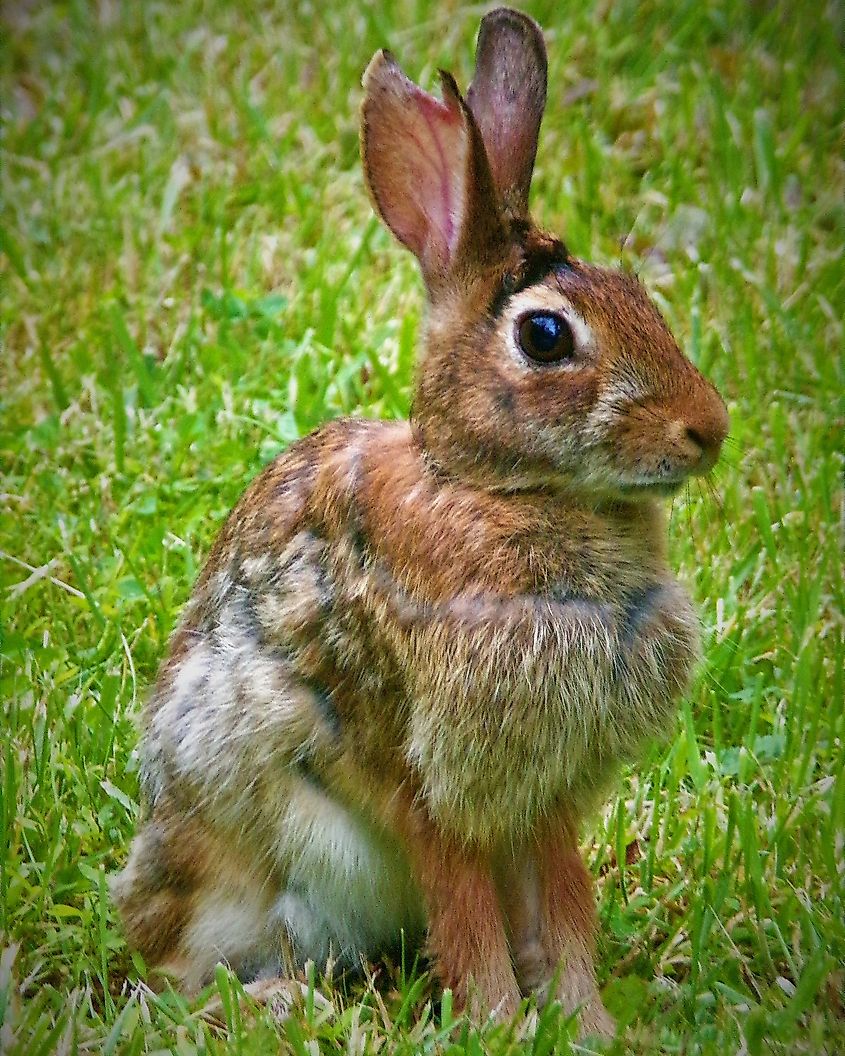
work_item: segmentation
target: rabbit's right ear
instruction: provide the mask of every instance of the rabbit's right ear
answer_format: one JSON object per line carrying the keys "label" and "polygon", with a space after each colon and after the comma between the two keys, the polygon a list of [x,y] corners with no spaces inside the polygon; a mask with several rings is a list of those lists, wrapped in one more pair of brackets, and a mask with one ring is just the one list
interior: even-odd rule
{"label": "rabbit's right ear", "polygon": [[483,263],[502,246],[504,235],[503,221],[482,138],[472,115],[450,74],[440,71],[443,100],[439,101],[408,79],[388,51],[377,52],[362,78],[365,91],[362,107],[361,150],[366,180],[378,213],[401,243],[418,257],[429,289],[435,287],[459,265],[465,267]]}
{"label": "rabbit's right ear", "polygon": [[467,95],[467,102],[481,132],[499,197],[510,216],[526,218],[528,214],[528,200],[541,122],[545,107],[547,87],[547,55],[542,31],[534,20],[518,11],[500,7],[488,13],[481,21],[477,45],[475,74]]}

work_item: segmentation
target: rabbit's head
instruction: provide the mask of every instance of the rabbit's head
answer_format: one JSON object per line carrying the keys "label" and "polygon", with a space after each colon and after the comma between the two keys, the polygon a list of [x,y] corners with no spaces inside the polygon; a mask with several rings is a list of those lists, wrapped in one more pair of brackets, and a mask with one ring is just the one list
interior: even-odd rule
{"label": "rabbit's head", "polygon": [[691,475],[706,472],[715,463],[728,428],[727,411],[717,391],[684,356],[642,284],[625,272],[590,265],[571,256],[561,240],[535,227],[528,213],[528,198],[546,92],[546,54],[541,30],[530,18],[507,8],[489,13],[481,22],[474,79],[464,99],[451,75],[441,71],[442,102],[409,81],[388,51],[377,52],[365,74],[362,114],[362,152],[365,174],[376,208],[392,232],[419,260],[430,298],[427,344],[419,363],[412,420],[419,441],[436,467],[499,490],[553,485],[599,498],[635,498],[669,493]]}

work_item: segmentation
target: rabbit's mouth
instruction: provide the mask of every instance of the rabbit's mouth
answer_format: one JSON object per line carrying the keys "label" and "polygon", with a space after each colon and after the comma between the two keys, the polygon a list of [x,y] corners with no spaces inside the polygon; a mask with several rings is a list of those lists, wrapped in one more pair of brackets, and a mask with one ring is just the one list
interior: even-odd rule
{"label": "rabbit's mouth", "polygon": [[648,480],[633,482],[626,482],[619,485],[621,492],[627,497],[671,497],[675,495],[688,478],[684,476],[675,478]]}

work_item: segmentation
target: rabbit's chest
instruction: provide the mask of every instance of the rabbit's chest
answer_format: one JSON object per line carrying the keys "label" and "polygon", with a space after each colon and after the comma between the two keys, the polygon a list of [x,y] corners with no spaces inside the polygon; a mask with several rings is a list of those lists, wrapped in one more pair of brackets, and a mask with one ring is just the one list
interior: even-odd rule
{"label": "rabbit's chest", "polygon": [[600,640],[580,650],[582,655],[564,658],[556,645],[554,627],[538,625],[535,633],[518,644],[501,637],[453,632],[441,653],[441,662],[417,669],[413,682],[414,708],[409,729],[408,756],[421,775],[431,809],[446,824],[485,840],[503,831],[523,829],[565,789],[574,787],[585,768],[593,767],[606,741],[603,728],[609,707],[612,674],[607,652]]}
{"label": "rabbit's chest", "polygon": [[[673,614],[681,606],[680,619],[664,629],[659,620],[660,602],[649,598],[627,628],[614,619],[605,606],[578,599],[561,604],[528,597],[500,611],[458,612],[420,632],[411,679],[413,700],[406,755],[420,776],[430,808],[443,824],[486,843],[528,832],[537,818],[565,797],[578,803],[598,791],[619,761],[629,755],[643,738],[667,730],[674,702],[697,652],[696,619],[680,594],[668,603]],[[679,645],[676,657],[665,649],[669,637]]]}

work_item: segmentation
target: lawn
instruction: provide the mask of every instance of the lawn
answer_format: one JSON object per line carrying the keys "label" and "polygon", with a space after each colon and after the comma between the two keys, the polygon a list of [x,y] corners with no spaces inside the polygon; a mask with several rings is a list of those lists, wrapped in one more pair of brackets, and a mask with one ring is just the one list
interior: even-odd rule
{"label": "lawn", "polygon": [[[225,514],[259,468],[297,437],[338,414],[404,417],[424,298],[414,265],[371,215],[358,162],[357,116],[361,73],[376,47],[390,45],[408,72],[430,87],[441,64],[467,86],[480,7],[407,0],[352,5],[214,0],[10,3],[2,33],[2,123],[0,479],[0,768],[0,1051],[11,1054],[293,1052],[567,1052],[567,1023],[549,1009],[532,1043],[520,1042],[518,1028],[457,1025],[421,965],[377,963],[365,982],[313,979],[285,1025],[236,1002],[236,983],[221,969],[216,1023],[173,994],[153,995],[123,941],[104,878],[124,861],[138,810],[134,721],[182,605]],[[580,256],[637,270],[690,355],[721,388],[732,412],[732,438],[710,487],[692,487],[671,509],[672,559],[697,600],[706,628],[706,660],[672,737],[628,773],[583,840],[599,888],[601,987],[625,1031],[618,1053],[845,1053],[845,676],[843,672],[843,317],[845,313],[845,38],[839,5],[692,0],[525,4],[548,30],[551,90],[534,185],[534,212]]]}

